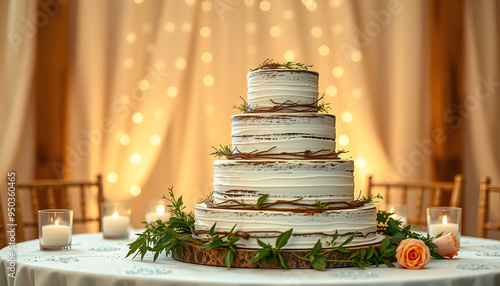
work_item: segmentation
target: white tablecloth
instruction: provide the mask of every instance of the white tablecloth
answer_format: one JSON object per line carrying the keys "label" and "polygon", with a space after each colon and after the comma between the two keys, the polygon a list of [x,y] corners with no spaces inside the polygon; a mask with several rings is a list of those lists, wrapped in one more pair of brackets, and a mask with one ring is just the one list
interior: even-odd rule
{"label": "white tablecloth", "polygon": [[[4,248],[0,251],[0,285],[28,286],[33,285],[53,286],[64,285],[78,286],[107,285],[119,286],[190,285],[385,285],[500,285],[500,241],[467,237],[462,237],[460,255],[452,260],[438,260],[432,258],[426,268],[421,270],[410,270],[399,268],[389,268],[385,266],[367,268],[363,270],[352,268],[329,269],[325,271],[307,270],[234,269],[228,270],[222,267],[204,266],[184,263],[162,256],[153,264],[152,256],[148,254],[143,262],[138,259],[124,258],[128,250],[127,244],[133,240],[104,240],[101,233],[74,235],[71,251],[40,251],[38,239],[17,244],[15,251]],[[15,253],[16,260],[15,279],[9,278],[9,256]]]}

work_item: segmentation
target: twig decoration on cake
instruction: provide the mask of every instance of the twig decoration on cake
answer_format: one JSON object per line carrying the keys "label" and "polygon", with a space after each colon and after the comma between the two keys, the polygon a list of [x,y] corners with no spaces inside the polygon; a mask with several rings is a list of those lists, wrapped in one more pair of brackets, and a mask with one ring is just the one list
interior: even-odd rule
{"label": "twig decoration on cake", "polygon": [[243,100],[243,104],[242,102],[239,106],[233,105],[233,109],[237,109],[244,113],[248,111],[250,108],[251,110],[251,108],[247,102],[244,98],[240,96],[240,99]]}
{"label": "twig decoration on cake", "polygon": [[[234,235],[238,236],[244,239],[263,237],[259,234],[265,233],[267,238],[276,238],[280,236],[283,232],[279,231],[268,230],[264,231],[260,231],[256,230],[257,231],[238,231],[234,232]],[[305,236],[320,235],[333,237],[335,234],[324,232],[318,231],[320,232],[300,233],[292,233],[292,236]],[[355,232],[357,233],[350,233],[346,233],[338,236],[344,237],[347,236],[351,236],[354,234],[356,234],[356,237],[365,237],[376,232],[367,232],[366,234]],[[197,235],[204,234],[208,234],[210,230],[193,230],[193,234]],[[226,237],[230,233],[226,231],[218,231],[214,233],[217,234],[222,238]],[[275,234],[269,234],[273,232]]]}
{"label": "twig decoration on cake", "polygon": [[349,152],[345,150],[331,151],[328,149],[321,149],[316,151],[312,151],[308,150],[301,152],[286,152],[274,153],[271,151],[277,147],[275,145],[267,150],[261,151],[255,150],[247,153],[241,152],[236,148],[231,150],[229,146],[221,147],[223,149],[218,149],[213,147],[216,151],[211,154],[216,156],[219,158],[225,155],[227,159],[242,159],[246,160],[253,159],[274,159],[293,158],[314,160],[317,159],[338,159],[340,154]]}
{"label": "twig decoration on cake", "polygon": [[213,146],[212,147],[215,151],[210,154],[211,155],[215,156],[218,158],[220,158],[226,156],[226,157],[232,155],[235,149],[231,149],[231,145],[224,145],[220,144],[220,149]]}
{"label": "twig decoration on cake", "polygon": [[295,102],[288,100],[284,102],[277,102],[272,99],[269,100],[275,105],[271,107],[260,107],[248,104],[247,101],[240,96],[243,101],[239,106],[234,105],[233,108],[239,110],[244,113],[260,113],[285,112],[318,112],[327,113],[331,109],[330,104],[325,102],[319,103],[324,97],[324,93],[321,97],[312,103],[308,104],[300,104],[300,100]]}
{"label": "twig decoration on cake", "polygon": [[304,70],[309,70],[307,69],[311,67],[314,65],[306,65],[300,62],[295,63],[291,61],[284,62],[282,63],[278,62],[274,62],[273,59],[271,59],[267,58],[265,61],[256,68],[255,69],[251,69],[251,71],[270,69],[283,69]]}
{"label": "twig decoration on cake", "polygon": [[[254,204],[246,203],[243,200],[229,199],[219,203],[215,203],[208,199],[203,202],[210,208],[225,209],[240,209],[249,210],[254,209],[287,211],[305,213],[313,213],[331,210],[338,210],[362,207],[366,202],[357,200],[350,202],[329,202],[321,203],[322,207],[318,207],[318,203],[311,204],[305,203],[301,203],[302,198],[299,198],[291,200],[279,200],[269,203]],[[276,208],[275,205],[287,205],[296,206],[295,208]],[[298,206],[303,208],[296,208]],[[336,206],[330,206],[334,204]]]}

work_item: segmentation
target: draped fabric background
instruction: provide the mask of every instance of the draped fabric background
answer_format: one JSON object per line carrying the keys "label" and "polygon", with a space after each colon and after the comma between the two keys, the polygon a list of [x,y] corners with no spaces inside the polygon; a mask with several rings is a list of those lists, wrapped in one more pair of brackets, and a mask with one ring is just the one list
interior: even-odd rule
{"label": "draped fabric background", "polygon": [[[254,1],[250,0],[122,1],[52,1],[58,5],[71,5],[70,87],[67,110],[67,136],[64,160],[54,172],[67,178],[90,178],[99,172],[105,175],[105,200],[132,202],[133,224],[139,228],[148,202],[158,200],[172,186],[190,208],[212,190],[212,146],[230,144],[230,116],[239,112],[232,107],[241,103],[240,96],[246,99],[246,73],[268,58],[278,61],[298,61],[315,65],[312,69],[320,73],[319,89],[337,117],[337,148],[350,150],[346,156],[355,160],[356,192],[364,189],[366,176],[371,173],[382,180],[424,180],[430,178],[430,160],[423,147],[432,137],[431,123],[429,1]],[[498,55],[499,1],[475,1],[465,1],[466,97],[460,114],[465,130],[466,219],[465,234],[473,234],[480,175],[491,175],[494,183],[500,183],[498,107],[499,60]],[[35,159],[30,147],[33,124],[29,109],[33,41],[23,45],[24,53],[13,54],[7,37],[2,37],[0,51],[7,64],[0,66],[2,88],[8,89],[2,96],[0,131],[1,137],[2,173],[11,168],[17,168],[20,178],[32,178],[29,163]],[[0,8],[2,34],[20,30],[22,24],[14,20],[35,14],[33,1],[12,1]],[[482,84],[479,75],[493,83],[482,89],[489,96],[473,97],[478,85]],[[476,98],[473,105],[466,98]]]}
{"label": "draped fabric background", "polygon": [[[36,1],[0,1],[0,119],[0,172],[1,176],[0,197],[3,211],[6,212],[7,193],[6,189],[7,173],[13,170],[22,170],[23,178],[33,178],[34,171],[33,169],[35,153],[34,114],[34,103],[32,86],[34,74],[36,41],[36,31],[26,24],[26,20],[36,13]],[[5,212],[4,218],[8,217]]]}
{"label": "draped fabric background", "polygon": [[[465,7],[466,27],[465,25],[466,61],[466,91],[463,105],[458,107],[460,116],[456,124],[463,124],[465,128],[465,172],[467,179],[465,201],[471,209],[477,204],[479,187],[477,183],[481,176],[489,175],[495,185],[500,185],[500,114],[498,110],[500,105],[500,1],[481,1],[477,2],[467,1]],[[492,198],[495,212],[490,213],[490,219],[498,221],[498,210],[500,206],[500,198]],[[475,214],[472,210],[469,220],[473,231],[475,226],[473,218]],[[500,234],[495,237],[500,240]]]}
{"label": "draped fabric background", "polygon": [[[314,64],[314,69],[320,73],[320,92],[325,94],[325,101],[331,103],[332,113],[338,116],[337,131],[340,148],[349,149],[348,156],[356,160],[357,191],[364,188],[364,176],[369,173],[406,179],[426,177],[426,167],[399,172],[400,157],[414,149],[413,138],[424,138],[429,130],[424,119],[429,102],[427,94],[428,79],[423,76],[428,58],[425,36],[427,32],[425,4],[392,2],[365,3],[332,1],[319,1],[309,6],[297,1],[198,1],[146,2],[139,4],[129,2],[119,5],[81,0],[76,7],[75,52],[70,114],[82,114],[71,118],[70,146],[78,153],[78,146],[92,142],[90,156],[82,155],[81,165],[76,165],[70,175],[88,177],[99,170],[117,177],[116,182],[105,184],[106,198],[110,200],[127,200],[140,191],[139,199],[133,201],[133,211],[141,215],[147,201],[157,199],[172,185],[190,207],[208,194],[212,186],[212,167],[211,146],[230,143],[230,116],[238,112],[231,107],[241,102],[238,96],[246,97],[246,73],[267,58],[298,61]],[[104,120],[109,120],[110,131],[99,129]],[[142,117],[142,123],[133,123],[134,116]],[[137,222],[144,218],[139,215],[134,217]],[[86,120],[81,120],[88,114],[92,115]]]}

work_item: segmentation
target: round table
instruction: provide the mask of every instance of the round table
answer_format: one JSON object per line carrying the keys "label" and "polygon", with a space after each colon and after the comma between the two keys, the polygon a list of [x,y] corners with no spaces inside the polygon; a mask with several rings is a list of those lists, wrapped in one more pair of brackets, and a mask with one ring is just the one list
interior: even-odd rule
{"label": "round table", "polygon": [[[101,233],[74,235],[71,251],[40,251],[38,239],[16,244],[14,249],[5,246],[0,252],[0,285],[27,286],[31,285],[52,286],[64,285],[79,286],[106,285],[136,286],[173,285],[385,285],[500,285],[500,241],[470,237],[462,237],[460,254],[453,259],[440,260],[432,258],[424,270],[409,270],[398,267],[389,269],[387,266],[371,267],[361,270],[353,267],[332,269],[324,271],[308,270],[237,269],[189,264],[176,261],[163,255],[153,264],[151,254],[146,255],[143,261],[138,258],[124,258],[128,251],[127,244],[133,241],[134,235],[129,239],[117,240],[104,240]],[[10,268],[10,261],[15,259],[15,269]],[[15,278],[10,278],[9,274],[15,274]]]}

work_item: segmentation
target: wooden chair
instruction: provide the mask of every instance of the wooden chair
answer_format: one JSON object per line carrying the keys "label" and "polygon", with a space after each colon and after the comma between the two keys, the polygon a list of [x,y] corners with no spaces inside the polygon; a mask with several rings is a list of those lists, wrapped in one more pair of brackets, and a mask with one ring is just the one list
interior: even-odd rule
{"label": "wooden chair", "polygon": [[[372,176],[369,176],[367,188],[369,196],[373,194],[373,188],[384,188],[385,192],[382,193],[385,203],[393,203],[392,196],[394,191],[399,191],[399,203],[406,205],[409,213],[411,209],[415,211],[414,215],[410,218],[408,216],[408,224],[422,226],[426,227],[426,217],[422,215],[422,211],[425,215],[425,207],[443,206],[456,207],[461,206],[461,201],[464,184],[464,177],[460,174],[456,174],[453,182],[430,181],[428,182],[395,182],[397,183],[379,182],[375,183]],[[408,204],[406,203],[410,192],[416,192],[416,196],[415,200]],[[423,204],[425,193],[430,193],[430,204],[424,207]],[[443,196],[444,192],[448,194],[448,196]],[[393,191],[391,195],[391,190]]]}
{"label": "wooden chair", "polygon": [[[100,230],[102,229],[101,222],[102,222],[101,205],[103,201],[103,195],[102,176],[98,174],[95,181],[67,180],[57,180],[48,179],[40,180],[20,181],[16,182],[16,207],[17,241],[21,241],[25,240],[25,229],[31,227],[38,233],[38,210],[43,209],[74,209],[73,221],[73,225],[84,224],[92,222],[97,222]],[[25,202],[21,197],[23,192],[27,192],[31,204],[30,206],[31,218],[24,219],[23,208]],[[88,194],[95,196],[98,216],[89,216],[88,211],[89,203]],[[78,199],[72,199],[70,193],[79,190]],[[75,208],[79,208],[77,213]]]}
{"label": "wooden chair", "polygon": [[[9,229],[7,225],[9,222],[5,223],[3,217],[4,217],[3,210],[3,203],[0,203],[0,249],[8,245],[9,241],[9,233],[6,232],[9,230]],[[8,208],[8,204],[6,203],[5,204]]]}
{"label": "wooden chair", "polygon": [[491,185],[491,181],[489,177],[482,177],[480,184],[480,189],[478,205],[478,211],[477,226],[476,237],[487,237],[487,230],[495,230],[500,231],[500,222],[495,224],[489,221],[489,215],[491,207],[490,202],[492,193],[500,193],[500,185]]}

